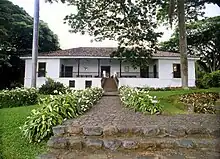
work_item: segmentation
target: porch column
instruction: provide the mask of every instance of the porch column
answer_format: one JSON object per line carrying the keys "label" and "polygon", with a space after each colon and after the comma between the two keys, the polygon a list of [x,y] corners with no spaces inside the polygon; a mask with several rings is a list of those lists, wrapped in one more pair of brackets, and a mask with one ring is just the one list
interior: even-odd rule
{"label": "porch column", "polygon": [[78,75],[77,76],[79,77],[80,63],[80,59],[78,59]]}
{"label": "porch column", "polygon": [[119,77],[121,77],[121,59],[120,62],[120,70]]}
{"label": "porch column", "polygon": [[100,59],[98,59],[98,77],[100,77]]}

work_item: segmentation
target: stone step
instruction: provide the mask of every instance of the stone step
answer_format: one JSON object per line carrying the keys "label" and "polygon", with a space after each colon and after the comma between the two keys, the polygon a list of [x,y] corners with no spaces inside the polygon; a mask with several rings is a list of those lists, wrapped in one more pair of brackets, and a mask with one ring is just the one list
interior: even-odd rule
{"label": "stone step", "polygon": [[204,150],[208,151],[211,150],[213,151],[220,152],[220,146],[219,139],[205,138],[207,139],[201,138],[177,138],[179,139],[173,138],[146,138],[136,137],[130,138],[132,137],[126,138],[107,138],[89,137],[85,137],[72,136],[68,137],[53,137],[48,141],[47,146],[51,149],[82,150],[88,149],[89,150],[96,150],[100,149],[118,151],[123,151],[128,150],[132,151],[137,150],[147,150],[152,151],[166,149],[179,149],[177,148],[190,149]]}
{"label": "stone step", "polygon": [[161,138],[171,137],[175,138],[182,137],[197,137],[195,136],[202,137],[220,137],[220,128],[216,127],[211,130],[212,129],[207,129],[201,126],[190,128],[183,127],[179,126],[166,126],[149,125],[144,127],[136,126],[132,127],[128,127],[109,125],[104,126],[106,127],[92,126],[83,126],[83,127],[77,124],[68,124],[66,125],[60,125],[53,128],[53,132],[54,136],[98,136],[103,138],[108,137],[129,137],[127,136],[131,137],[140,136],[146,138],[156,137]]}
{"label": "stone step", "polygon": [[104,92],[103,96],[118,96],[120,94],[116,91],[111,91],[113,92],[109,91],[111,92]]}
{"label": "stone step", "polygon": [[124,152],[112,151],[97,150],[95,151],[82,151],[84,150],[78,151],[72,151],[74,150],[61,152],[56,150],[51,152],[46,153],[38,156],[37,159],[198,159],[219,159],[220,157],[220,153],[218,153],[210,151],[209,152],[205,151],[201,151],[184,149],[177,149],[179,150],[175,150],[145,151],[147,150],[142,151],[138,151],[132,152],[128,151]]}

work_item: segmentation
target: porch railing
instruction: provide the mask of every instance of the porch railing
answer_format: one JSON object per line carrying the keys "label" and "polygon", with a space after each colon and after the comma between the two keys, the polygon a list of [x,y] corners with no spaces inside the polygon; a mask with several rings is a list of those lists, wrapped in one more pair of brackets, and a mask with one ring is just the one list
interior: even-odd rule
{"label": "porch railing", "polygon": [[139,72],[121,72],[121,76],[119,72],[117,72],[118,76],[118,77],[127,78],[158,78],[158,72],[147,72],[143,74],[142,74]]}
{"label": "porch railing", "polygon": [[[139,72],[117,72],[117,77],[120,78],[158,78],[158,72],[150,72],[142,74]],[[80,73],[76,72],[60,72],[60,76],[62,79],[62,77],[66,78],[70,77],[69,78],[77,77],[88,78],[100,78],[102,77],[101,75],[101,71],[99,75],[98,76],[98,72],[78,72]]]}
{"label": "porch railing", "polygon": [[78,72],[80,73],[76,72],[60,72],[60,77],[64,77],[66,78],[70,77],[69,78],[73,77],[77,77],[92,78],[99,78],[102,76],[97,74],[99,73],[97,72]]}

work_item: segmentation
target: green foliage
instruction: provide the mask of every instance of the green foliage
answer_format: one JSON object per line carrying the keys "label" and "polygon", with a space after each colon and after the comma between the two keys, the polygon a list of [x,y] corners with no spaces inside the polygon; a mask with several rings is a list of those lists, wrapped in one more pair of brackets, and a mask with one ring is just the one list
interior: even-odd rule
{"label": "green foliage", "polygon": [[[111,55],[118,57],[126,57],[122,60],[132,63],[134,67],[140,65],[140,63],[146,66],[147,65],[147,61],[156,50],[157,38],[161,36],[161,33],[154,32],[157,26],[156,19],[157,4],[157,0],[143,0],[133,1],[127,0],[123,1],[117,0],[99,0],[93,1],[77,0],[64,0],[67,4],[77,8],[76,12],[65,17],[65,23],[68,23],[71,28],[71,32],[76,33],[86,34],[86,33],[95,38],[96,41],[102,41],[106,39],[118,41],[118,49]],[[51,3],[54,0],[50,0]]]}
{"label": "green foliage", "polygon": [[124,87],[124,86],[119,89],[120,93],[121,100],[124,104],[125,105],[130,108],[135,110],[136,111],[140,111],[140,112],[153,114],[157,113],[161,113],[162,111],[162,106],[159,101],[159,100],[156,99],[156,96],[153,97],[149,95],[149,91],[141,90],[134,88]]}
{"label": "green foliage", "polygon": [[[18,82],[23,83],[24,77],[23,79],[24,74],[23,69],[24,71],[24,62],[20,58],[20,56],[31,53],[32,48],[33,22],[33,18],[25,11],[20,6],[14,5],[11,1],[7,0],[0,0],[0,59],[0,77],[5,77],[0,79],[0,89],[10,88],[11,82]],[[39,52],[45,52],[52,51],[60,49],[57,35],[56,35],[51,31],[46,23],[40,20],[39,27]]]}
{"label": "green foliage", "polygon": [[[216,16],[216,17],[207,18],[193,23],[191,23],[186,26],[188,51],[188,55],[194,55],[201,58],[197,62],[197,63],[199,67],[198,69],[206,73],[218,70],[220,70],[220,56],[219,52],[220,48],[220,16]],[[175,32],[169,41],[163,42],[160,45],[160,50],[177,52],[179,49],[179,31],[177,28]]]}
{"label": "green foliage", "polygon": [[64,85],[63,84],[59,82],[55,82],[53,79],[49,78],[47,78],[46,82],[39,88],[39,92],[40,94],[51,95],[55,95],[60,93],[64,94],[62,93],[65,93],[66,89]]}
{"label": "green foliage", "polygon": [[38,93],[36,89],[32,88],[28,89],[24,88],[15,88],[17,89],[8,90],[4,90],[0,91],[0,108],[4,108],[13,107],[23,106],[32,105],[37,103]]}
{"label": "green foliage", "polygon": [[[206,4],[217,4],[220,8],[220,1],[218,0],[185,0],[185,13],[186,21],[187,23],[196,21],[200,18],[198,17],[204,17],[205,11],[204,13],[205,5]],[[164,0],[162,1],[158,1],[158,5],[157,20],[160,22],[158,23],[162,23],[168,26],[169,18],[169,12],[170,0]],[[174,9],[174,17],[172,18],[175,25],[177,25],[177,18],[178,20],[177,13],[177,9]]]}
{"label": "green foliage", "polygon": [[211,73],[205,74],[202,79],[202,85],[204,88],[219,87],[220,87],[220,70],[216,71],[215,71]]}
{"label": "green foliage", "polygon": [[31,142],[40,142],[45,139],[49,138],[52,134],[52,127],[53,127],[60,124],[65,120],[67,119],[74,118],[82,114],[86,111],[101,98],[103,91],[102,89],[96,88],[92,88],[81,91],[73,91],[70,93],[54,96],[52,96],[52,95],[41,100],[39,104],[41,108],[33,110],[31,114],[27,119],[25,123],[21,128],[22,131],[25,137]]}
{"label": "green foliage", "polygon": [[[205,0],[196,0],[198,1],[192,0],[185,0],[185,12],[186,22],[190,22],[198,20],[199,15],[200,17],[204,15],[204,11],[202,9],[206,8],[205,7],[205,2],[203,3],[200,2]],[[158,4],[157,21],[158,19],[159,23],[163,23],[168,26],[169,20],[169,16],[170,12],[169,8],[172,1],[168,0],[164,0],[162,1],[157,1],[159,2]],[[177,23],[178,16],[177,13],[177,9],[176,5],[178,4],[173,4],[172,8],[173,7],[174,8],[173,13],[173,21],[172,21],[175,25],[176,27]]]}
{"label": "green foliage", "polygon": [[208,92],[204,93],[194,93],[182,95],[179,98],[180,101],[186,105],[192,105],[195,113],[204,113],[215,114],[216,112],[216,110],[214,106],[215,102],[219,97],[219,94],[217,93],[213,93]]}

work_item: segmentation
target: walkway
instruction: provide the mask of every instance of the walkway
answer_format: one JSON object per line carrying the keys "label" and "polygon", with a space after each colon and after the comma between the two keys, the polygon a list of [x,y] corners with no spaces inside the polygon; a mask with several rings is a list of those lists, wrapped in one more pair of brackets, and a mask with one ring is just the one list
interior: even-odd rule
{"label": "walkway", "polygon": [[122,105],[118,96],[107,95],[102,97],[102,98],[90,111],[78,118],[65,121],[63,125],[53,128],[54,135],[48,142],[49,152],[38,157],[40,159],[186,159],[198,158],[205,159],[216,159],[220,157],[220,148],[219,138],[214,138],[220,135],[220,119],[215,115],[206,114],[182,115],[169,116],[159,115],[144,115],[141,113],[132,111]]}
{"label": "walkway", "polygon": [[91,110],[84,115],[78,118],[64,122],[67,124],[73,123],[77,123],[82,126],[98,126],[103,127],[110,124],[119,127],[139,127],[137,126],[143,127],[147,126],[154,125],[165,127],[174,127],[179,128],[179,127],[187,129],[190,128],[197,128],[203,131],[207,129],[210,131],[215,131],[219,130],[220,126],[220,118],[214,115],[208,114],[201,114],[177,115],[173,116],[155,115],[144,115],[139,112],[135,112],[121,105],[120,100],[118,96],[104,96],[99,102],[98,104],[94,106]]}

